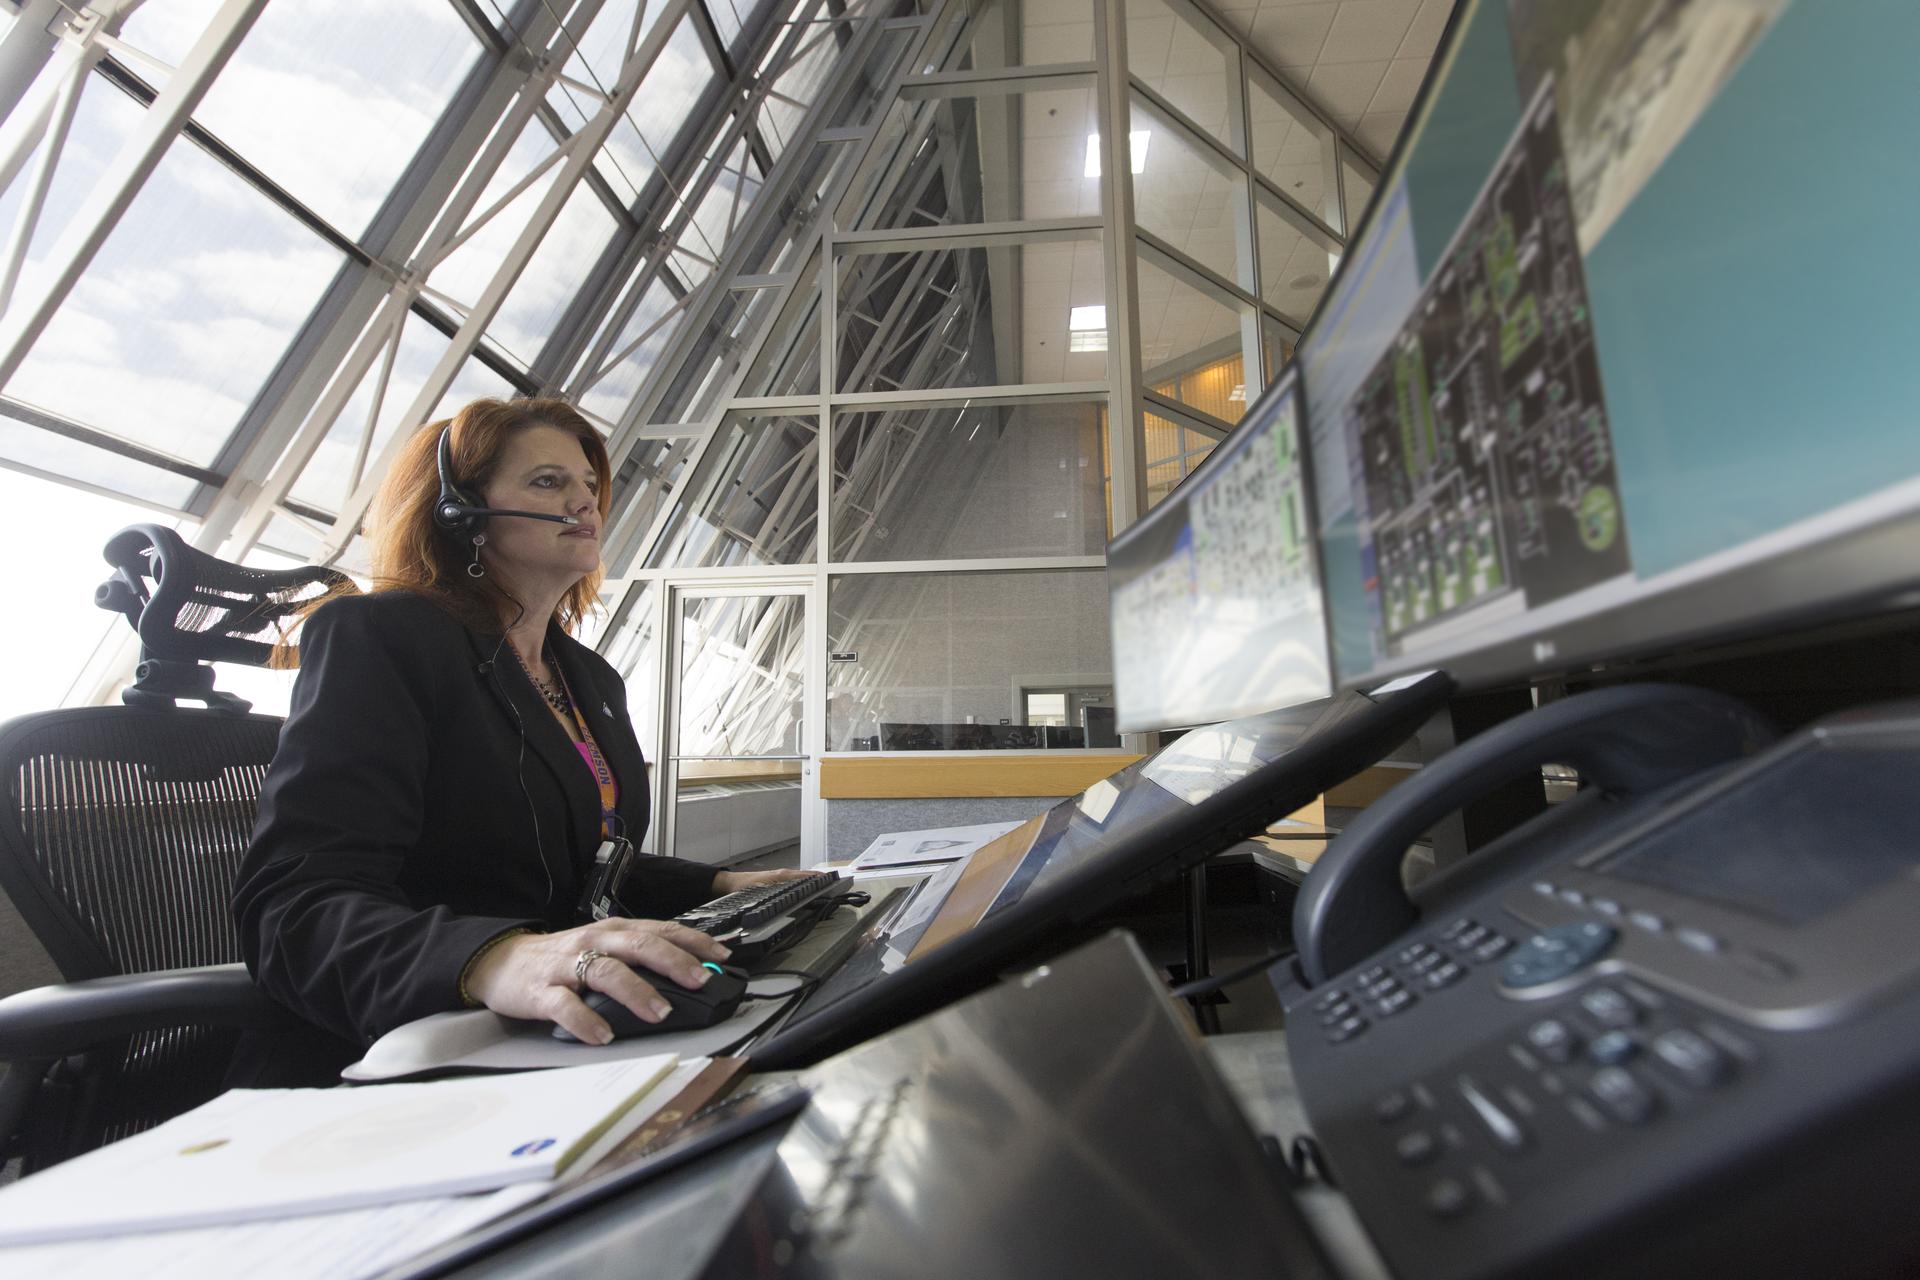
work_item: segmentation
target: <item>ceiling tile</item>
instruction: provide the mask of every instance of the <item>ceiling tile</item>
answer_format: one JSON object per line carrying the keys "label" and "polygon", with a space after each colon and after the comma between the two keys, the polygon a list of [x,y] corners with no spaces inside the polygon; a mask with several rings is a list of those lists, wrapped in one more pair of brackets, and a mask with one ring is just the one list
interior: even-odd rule
{"label": "ceiling tile", "polygon": [[1237,35],[1243,38],[1250,37],[1253,22],[1258,10],[1257,4],[1250,4],[1246,7],[1223,7],[1218,14],[1228,27]]}
{"label": "ceiling tile", "polygon": [[1406,58],[1391,62],[1369,107],[1369,112],[1404,112],[1411,108],[1430,64],[1430,60]]}
{"label": "ceiling tile", "polygon": [[1390,64],[1386,61],[1322,64],[1315,67],[1307,85],[1310,94],[1335,116],[1350,117],[1363,113],[1371,102]]}
{"label": "ceiling tile", "polygon": [[1253,22],[1253,41],[1257,49],[1272,62],[1281,67],[1308,67],[1316,61],[1339,6],[1335,3],[1276,6],[1263,5]]}
{"label": "ceiling tile", "polygon": [[1406,111],[1370,113],[1363,117],[1355,131],[1355,136],[1359,142],[1383,159],[1388,155],[1409,115]]}
{"label": "ceiling tile", "polygon": [[1392,58],[1399,49],[1418,9],[1417,0],[1347,0],[1339,6],[1317,60],[1323,63],[1358,62]]}
{"label": "ceiling tile", "polygon": [[1092,27],[1090,23],[1051,24],[1025,28],[1022,37],[1022,60],[1027,66],[1084,61],[1091,57]]}
{"label": "ceiling tile", "polygon": [[1402,57],[1432,58],[1448,19],[1454,8],[1455,0],[1424,0],[1407,33],[1396,55]]}

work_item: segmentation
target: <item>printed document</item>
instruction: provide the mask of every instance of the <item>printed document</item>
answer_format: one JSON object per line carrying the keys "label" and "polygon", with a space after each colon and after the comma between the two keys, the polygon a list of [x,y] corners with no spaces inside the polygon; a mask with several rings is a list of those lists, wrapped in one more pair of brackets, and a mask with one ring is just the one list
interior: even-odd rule
{"label": "printed document", "polygon": [[668,1054],[591,1066],[362,1088],[230,1091],[194,1111],[0,1189],[0,1246],[287,1217],[483,1191],[558,1177],[675,1068],[676,1056]]}

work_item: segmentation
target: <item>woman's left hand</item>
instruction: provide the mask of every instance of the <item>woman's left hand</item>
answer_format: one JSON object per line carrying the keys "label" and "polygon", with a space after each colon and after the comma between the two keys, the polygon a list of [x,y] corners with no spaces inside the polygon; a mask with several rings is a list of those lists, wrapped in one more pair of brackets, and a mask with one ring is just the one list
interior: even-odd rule
{"label": "woman's left hand", "polygon": [[786,868],[767,871],[747,872],[722,871],[716,874],[711,891],[717,896],[732,893],[764,884],[807,878],[820,873],[794,868]]}

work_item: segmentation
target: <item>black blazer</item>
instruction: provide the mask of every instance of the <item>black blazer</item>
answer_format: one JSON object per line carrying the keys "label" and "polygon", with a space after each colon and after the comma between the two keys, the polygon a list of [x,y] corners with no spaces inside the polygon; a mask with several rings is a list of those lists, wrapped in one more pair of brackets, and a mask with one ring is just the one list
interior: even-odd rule
{"label": "black blazer", "polygon": [[[431,599],[408,591],[389,591],[331,601],[306,620],[291,709],[265,781],[253,838],[237,879],[233,908],[247,966],[263,990],[334,1040],[305,1049],[328,1058],[315,1077],[335,1071],[386,1031],[422,1016],[460,1008],[459,976],[476,949],[510,927],[561,929],[580,923],[575,910],[600,837],[600,794],[578,752],[500,636],[472,632]],[[628,718],[623,681],[610,664],[552,625],[550,648],[619,784],[619,814],[636,846],[648,824],[648,791],[644,762]],[[623,904],[636,916],[669,917],[712,897],[713,868],[670,858],[639,858]],[[257,1084],[293,1079],[285,1070],[253,1070]]]}

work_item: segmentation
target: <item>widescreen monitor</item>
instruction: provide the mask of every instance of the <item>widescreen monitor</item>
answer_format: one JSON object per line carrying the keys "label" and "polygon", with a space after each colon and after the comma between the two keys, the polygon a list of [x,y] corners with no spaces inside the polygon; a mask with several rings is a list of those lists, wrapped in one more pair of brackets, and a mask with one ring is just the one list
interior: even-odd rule
{"label": "widescreen monitor", "polygon": [[1075,930],[1127,899],[1265,828],[1380,758],[1411,736],[1444,702],[1454,686],[1443,674],[1400,678],[1368,693],[1348,691],[1317,702],[1198,729],[1031,820],[973,854],[959,878],[923,913],[907,907],[877,917],[848,959],[810,992],[786,1022],[745,1051],[758,1070],[799,1066],[858,1043],[987,985],[1009,969],[1041,960],[1076,941]]}
{"label": "widescreen monitor", "polygon": [[1299,380],[1289,372],[1250,409],[1245,419],[1171,495],[1109,545],[1107,557],[1119,730],[1130,732],[1212,723],[1325,697],[1332,691],[1325,623],[1301,439]]}
{"label": "widescreen monitor", "polygon": [[1466,0],[1365,219],[1299,348],[1335,680],[1348,687],[1435,665],[1480,686],[1912,606],[1920,577],[1920,412],[1913,392],[1914,298],[1920,295],[1920,170],[1907,135],[1920,103],[1909,51],[1920,46],[1920,5],[1859,0]]}

